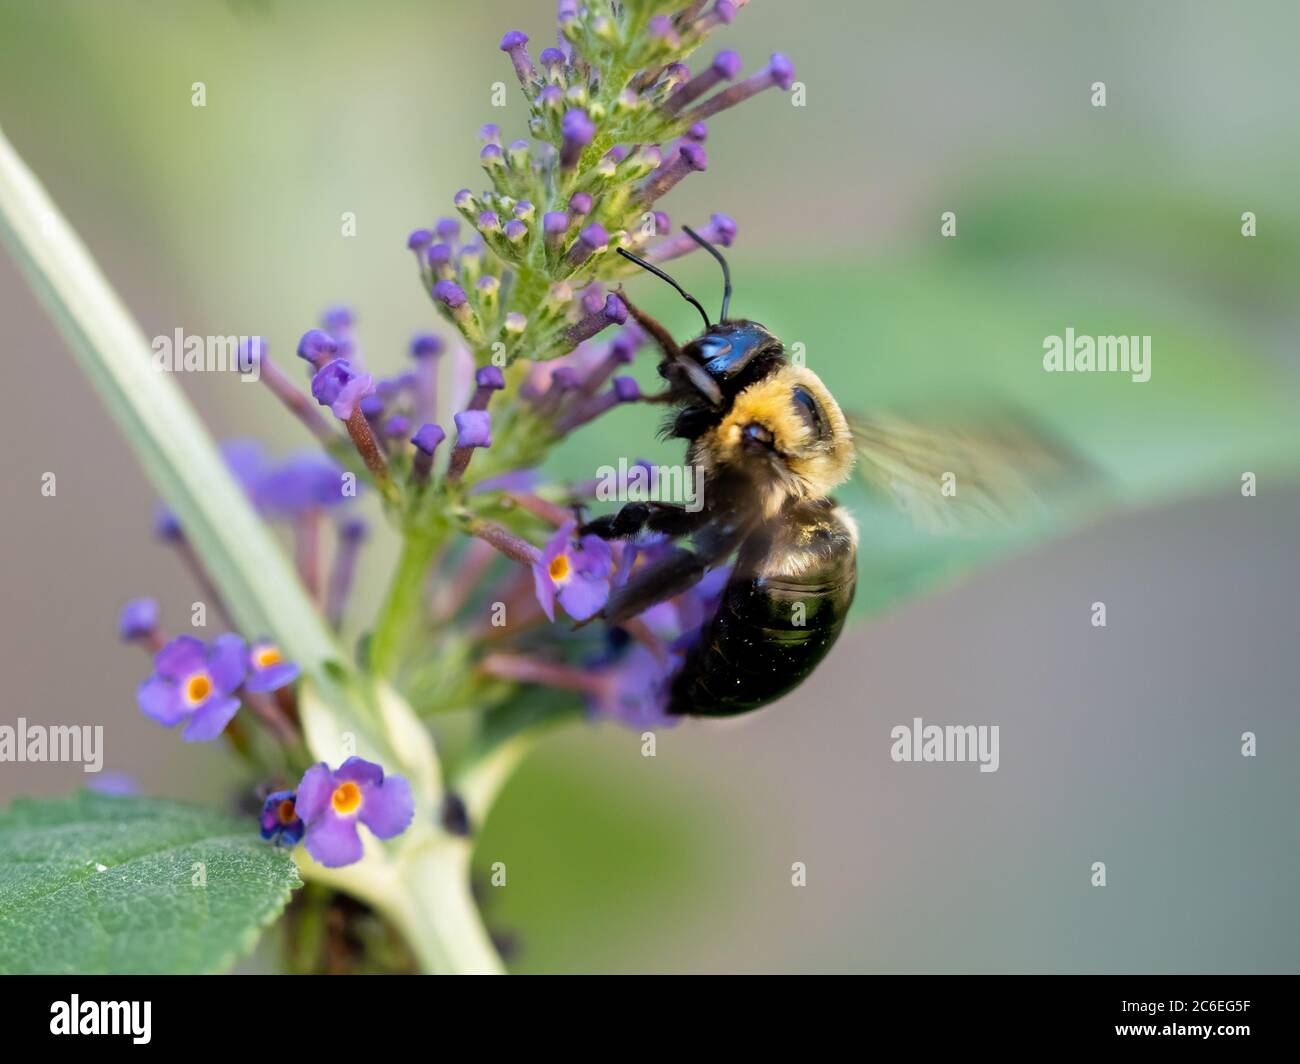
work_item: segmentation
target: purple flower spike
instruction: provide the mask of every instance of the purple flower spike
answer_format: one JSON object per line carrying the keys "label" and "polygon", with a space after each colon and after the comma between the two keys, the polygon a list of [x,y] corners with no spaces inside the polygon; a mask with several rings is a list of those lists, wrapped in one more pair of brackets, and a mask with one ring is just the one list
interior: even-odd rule
{"label": "purple flower spike", "polygon": [[434,231],[438,239],[445,242],[449,242],[453,241],[458,237],[460,225],[457,219],[449,217],[441,218],[436,222]]}
{"label": "purple flower spike", "polygon": [[505,387],[504,374],[499,367],[491,365],[479,368],[476,372],[476,383],[477,387],[488,390],[499,390]]}
{"label": "purple flower spike", "polygon": [[594,138],[596,130],[594,125],[586,113],[579,109],[571,109],[565,113],[560,126],[563,138],[560,156],[561,167],[569,169],[576,165],[584,148],[591,143]]}
{"label": "purple flower spike", "polygon": [[704,171],[707,167],[707,152],[702,146],[690,141],[681,145],[679,149],[670,159],[653,172],[642,187],[638,195],[640,202],[650,205],[669,191],[691,172]]}
{"label": "purple flower spike", "polygon": [[543,67],[550,73],[559,67],[564,65],[565,59],[564,54],[558,48],[550,47],[543,50],[539,56],[539,61]]}
{"label": "purple flower spike", "polygon": [[411,232],[406,243],[409,249],[418,252],[433,242],[434,234],[426,229],[418,229]]}
{"label": "purple flower spike", "polygon": [[403,833],[414,817],[414,802],[409,782],[401,776],[386,776],[380,765],[351,756],[335,771],[322,762],[308,769],[297,789],[296,810],[304,823],[307,850],[315,860],[325,867],[341,867],[359,861],[364,853],[357,823],[364,824],[378,839],[389,839]]}
{"label": "purple flower spike", "polygon": [[359,403],[375,391],[374,379],[368,374],[357,372],[345,359],[336,359],[321,367],[313,377],[311,388],[313,397],[323,406],[328,406],[338,419],[346,421],[352,417]]}
{"label": "purple flower spike", "polygon": [[584,288],[580,296],[581,309],[587,314],[599,312],[605,303],[605,294],[601,285],[597,281]]}
{"label": "purple flower spike", "polygon": [[628,315],[627,306],[616,296],[611,294],[604,301],[599,310],[588,314],[566,331],[566,340],[575,347],[610,325],[621,325],[626,322]]}
{"label": "purple flower spike", "polygon": [[278,845],[292,846],[301,840],[304,832],[304,825],[296,810],[296,797],[294,791],[282,790],[269,793],[264,802],[260,818],[260,832],[263,839],[274,842]]}
{"label": "purple flower spike", "polygon": [[139,598],[127,602],[121,610],[118,622],[118,629],[121,640],[129,642],[138,639],[146,639],[152,637],[156,631],[160,615],[160,608],[157,600],[146,598]]}
{"label": "purple flower spike", "polygon": [[429,246],[426,252],[426,260],[435,275],[441,280],[450,279],[451,265],[454,253],[452,247],[446,243],[438,243]]}
{"label": "purple flower spike", "polygon": [[444,280],[436,283],[433,287],[433,296],[452,311],[466,304],[467,298],[463,289],[453,281]]}
{"label": "purple flower spike", "polygon": [[505,387],[505,379],[501,369],[493,365],[488,365],[478,369],[475,376],[476,388],[468,404],[468,409],[472,411],[479,411],[486,410],[492,393]]}
{"label": "purple flower spike", "polygon": [[[655,262],[665,262],[696,250],[700,247],[685,233],[662,242],[649,250],[645,255],[649,260]],[[723,247],[732,246],[737,230],[736,223],[728,216],[720,214],[713,214],[709,223],[699,230],[700,235],[707,241]]]}
{"label": "purple flower spike", "polygon": [[297,355],[319,369],[336,356],[340,347],[335,339],[321,329],[311,329],[301,337],[297,350]]}
{"label": "purple flower spike", "polygon": [[441,354],[444,349],[444,344],[441,338],[434,334],[428,333],[422,333],[411,339],[410,352],[413,357],[418,360],[435,357]]}
{"label": "purple flower spike", "polygon": [[621,331],[609,346],[604,356],[588,375],[582,384],[584,394],[590,396],[598,392],[620,366],[628,364],[633,360],[640,341],[640,333],[632,327]]}
{"label": "purple flower spike", "polygon": [[549,85],[538,94],[536,101],[539,110],[546,112],[558,112],[562,110],[564,103],[564,95],[561,89],[555,85]]}
{"label": "purple flower spike", "polygon": [[411,438],[411,442],[422,454],[432,457],[438,447],[445,439],[445,432],[439,425],[431,423],[425,423]]}
{"label": "purple flower spike", "polygon": [[577,217],[582,217],[590,214],[593,207],[593,199],[591,195],[585,192],[576,192],[571,197],[568,205],[571,213]]}
{"label": "purple flower spike", "polygon": [[269,518],[295,519],[314,510],[322,510],[342,505],[349,498],[343,494],[343,468],[325,454],[313,449],[288,458],[268,471],[259,482],[255,496],[258,508]]}
{"label": "purple flower spike", "polygon": [[569,252],[567,259],[572,266],[579,267],[593,255],[605,251],[608,246],[609,239],[608,234],[604,227],[597,223],[593,223],[581,230],[577,239]]}
{"label": "purple flower spike", "polygon": [[590,421],[620,404],[639,400],[641,396],[639,386],[633,377],[622,376],[614,379],[612,387],[603,393],[585,399],[575,407],[562,415],[555,424],[555,429],[561,436]]}
{"label": "purple flower spike", "polygon": [[404,439],[409,436],[411,428],[411,421],[406,415],[396,414],[386,419],[383,425],[383,435],[388,438],[399,439]]}
{"label": "purple flower spike", "polygon": [[771,57],[768,70],[769,75],[775,85],[783,91],[789,91],[793,84],[795,74],[793,64],[787,57],[780,53],[774,53]]}
{"label": "purple flower spike", "polygon": [[526,46],[529,39],[527,35],[520,31],[510,31],[504,35],[499,46],[501,51],[506,52],[510,57],[520,83],[526,88],[531,80],[535,77],[535,71],[527,51]]}
{"label": "purple flower spike", "polygon": [[794,69],[788,58],[778,53],[772,55],[767,68],[742,82],[731,86],[700,104],[690,115],[694,119],[704,119],[738,104],[769,87],[776,86],[786,91],[793,85]]}
{"label": "purple flower spike", "polygon": [[589,700],[589,708],[596,717],[617,721],[638,731],[650,728],[670,727],[680,722],[681,717],[667,713],[667,708],[674,674],[681,663],[681,654],[670,654],[667,661],[661,661],[642,644],[633,644],[618,665],[604,674],[601,694]]}
{"label": "purple flower spike", "polygon": [[539,604],[550,621],[554,621],[556,599],[572,619],[579,621],[588,620],[602,609],[608,597],[613,569],[612,552],[608,543],[595,536],[584,537],[580,545],[574,546],[572,540],[576,525],[571,521],[562,526],[547,544],[538,561],[532,566],[535,595]]}
{"label": "purple flower spike", "polygon": [[649,36],[657,40],[663,41],[669,48],[675,49],[680,47],[680,39],[674,27],[671,16],[658,15],[652,17],[647,24],[647,31]]}
{"label": "purple flower spike", "polygon": [[355,324],[355,316],[350,307],[337,305],[326,309],[322,316],[322,327],[336,337],[352,328]]}
{"label": "purple flower spike", "polygon": [[543,227],[544,239],[549,249],[556,250],[561,246],[570,226],[570,220],[568,215],[562,212],[548,212],[543,217]]}
{"label": "purple flower spike", "polygon": [[279,648],[268,641],[259,641],[251,646],[248,651],[248,667],[249,673],[244,685],[246,690],[253,692],[261,692],[278,690],[296,680],[300,671],[298,666],[292,662],[285,660]]}
{"label": "purple flower spike", "polygon": [[512,219],[505,224],[504,229],[504,235],[511,243],[516,244],[522,243],[528,234],[528,229],[525,223],[516,219]]}
{"label": "purple flower spike", "polygon": [[169,642],[154,656],[154,674],[141,685],[137,694],[138,705],[145,715],[168,728],[187,720],[182,737],[187,742],[212,740],[220,735],[239,708],[239,699],[232,696],[244,680],[246,668],[246,651],[243,641],[233,634],[217,637],[210,648],[193,636],[181,636]]}
{"label": "purple flower spike", "polygon": [[456,449],[490,447],[492,442],[491,433],[491,415],[485,410],[467,410],[453,415],[457,431]]}
{"label": "purple flower spike", "polygon": [[737,230],[736,222],[727,215],[717,213],[712,215],[709,223],[705,227],[702,233],[705,239],[724,247],[730,247],[734,240]]}
{"label": "purple flower spike", "polygon": [[410,438],[417,451],[412,461],[412,471],[415,482],[420,485],[426,484],[430,478],[435,451],[445,438],[445,433],[441,427],[432,423],[426,423]]}
{"label": "purple flower spike", "polygon": [[680,85],[673,92],[665,104],[666,109],[672,113],[678,112],[722,83],[733,80],[742,70],[742,60],[738,53],[730,50],[724,50],[718,53],[710,67],[703,71],[699,75]]}

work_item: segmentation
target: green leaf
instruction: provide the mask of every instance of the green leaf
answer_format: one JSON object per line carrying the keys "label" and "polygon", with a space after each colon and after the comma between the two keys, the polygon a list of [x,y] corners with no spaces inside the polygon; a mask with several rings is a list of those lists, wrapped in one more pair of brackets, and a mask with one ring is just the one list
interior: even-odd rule
{"label": "green leaf", "polygon": [[253,947],[261,931],[279,916],[300,881],[289,853],[260,839],[252,821],[173,801],[108,796],[85,792],[57,800],[18,799],[0,818],[0,973],[201,973],[225,970]]}

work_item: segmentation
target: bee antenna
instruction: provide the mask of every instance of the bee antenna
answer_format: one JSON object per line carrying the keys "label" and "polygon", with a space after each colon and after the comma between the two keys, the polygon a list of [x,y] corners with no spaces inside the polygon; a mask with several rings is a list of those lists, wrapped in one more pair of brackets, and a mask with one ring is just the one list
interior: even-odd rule
{"label": "bee antenna", "polygon": [[706,312],[698,300],[685,291],[673,278],[659,268],[618,246],[615,250],[619,254],[668,283],[687,301],[696,308],[704,320],[706,331],[712,328],[712,324]]}
{"label": "bee antenna", "polygon": [[700,236],[688,226],[683,225],[682,228],[685,233],[717,260],[722,269],[724,281],[724,292],[720,320],[725,322],[728,318],[729,305],[732,293],[732,285],[729,267],[722,253],[711,243]]}

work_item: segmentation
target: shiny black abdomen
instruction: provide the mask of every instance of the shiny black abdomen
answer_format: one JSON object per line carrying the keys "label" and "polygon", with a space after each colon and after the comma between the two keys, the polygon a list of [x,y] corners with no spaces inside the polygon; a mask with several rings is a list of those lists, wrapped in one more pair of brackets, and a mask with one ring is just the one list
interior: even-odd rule
{"label": "shiny black abdomen", "polygon": [[[703,716],[729,716],[757,709],[781,697],[806,679],[834,644],[844,624],[855,592],[855,542],[838,511],[826,510],[829,519],[804,537],[812,536],[812,565],[781,566],[792,550],[788,535],[777,535],[776,541],[742,553],[716,613],[706,625],[675,679],[668,709],[673,713]],[[799,549],[809,550],[807,541]]]}

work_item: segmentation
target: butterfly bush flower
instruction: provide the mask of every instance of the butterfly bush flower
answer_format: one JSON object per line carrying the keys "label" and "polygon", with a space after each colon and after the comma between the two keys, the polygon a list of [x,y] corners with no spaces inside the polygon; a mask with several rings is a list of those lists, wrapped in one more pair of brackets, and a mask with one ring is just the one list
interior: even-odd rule
{"label": "butterfly bush flower", "polygon": [[264,802],[260,818],[260,832],[263,839],[274,842],[279,845],[292,846],[301,840],[305,829],[303,821],[297,812],[295,792],[287,790],[279,790],[268,794]]}
{"label": "butterfly bush flower", "polygon": [[291,683],[299,676],[299,668],[295,663],[285,660],[279,648],[268,641],[260,641],[251,645],[248,650],[248,675],[244,685],[249,692],[274,691]]}
{"label": "butterfly bush flower", "polygon": [[219,736],[238,710],[240,703],[233,693],[241,686],[246,672],[244,643],[238,636],[224,635],[217,638],[210,647],[192,636],[180,636],[170,641],[155,655],[153,675],[140,686],[137,698],[140,708],[145,715],[167,727],[187,721],[182,737],[187,742],[211,740]]}
{"label": "butterfly bush flower", "polygon": [[608,543],[593,535],[584,536],[577,547],[572,543],[575,527],[575,522],[568,522],[555,533],[532,568],[536,598],[549,620],[554,620],[554,606],[557,599],[567,614],[575,620],[584,621],[592,617],[604,606],[609,594],[611,574],[613,570],[612,549]]}
{"label": "butterfly bush flower", "polygon": [[357,824],[363,824],[378,839],[389,839],[403,833],[415,814],[410,784],[400,776],[386,776],[380,765],[352,756],[334,771],[322,762],[309,769],[298,786],[296,808],[305,825],[306,847],[313,858],[325,867],[338,867],[354,863],[362,858],[362,846]]}
{"label": "butterfly bush flower", "polygon": [[[784,55],[749,64],[733,50],[701,49],[745,7],[743,0],[628,0],[617,4],[559,0],[555,40],[537,43],[514,29],[498,43],[527,108],[521,129],[480,128],[476,178],[451,196],[440,217],[416,219],[403,251],[429,308],[403,352],[371,351],[354,310],[332,306],[302,332],[284,366],[269,357],[266,340],[252,337],[262,382],[309,436],[314,448],[277,459],[250,440],[225,445],[224,461],[259,516],[282,527],[305,590],[344,646],[362,646],[364,671],[393,684],[423,713],[508,702],[536,684],[566,691],[591,717],[639,729],[675,724],[670,708],[674,678],[718,603],[727,570],[614,629],[599,623],[610,594],[671,546],[655,536],[615,543],[577,534],[573,511],[596,494],[589,484],[552,484],[537,471],[555,445],[596,420],[648,399],[629,368],[649,341],[621,284],[638,271],[619,251],[664,264],[700,247],[667,213],[680,186],[709,171],[709,125],[758,95],[789,90],[795,73]],[[295,690],[300,668],[258,632],[221,636],[209,645],[187,635],[162,645],[156,603],[137,599],[118,618],[121,637],[155,654],[153,673],[138,690],[142,712],[193,741],[222,736],[267,780],[304,772],[296,789],[271,791],[259,816],[262,837],[289,846],[301,839],[317,863],[336,868],[362,859],[361,825],[380,840],[402,834],[415,815],[408,781],[360,758],[309,766]],[[375,619],[349,616],[349,598],[366,529],[352,503],[364,489],[401,540],[388,595]],[[213,608],[225,608],[174,514],[159,512],[156,530],[184,558]],[[720,210],[687,221],[706,241],[729,247],[737,237],[737,222]],[[483,603],[508,605],[509,623],[484,636]],[[254,743],[236,715],[241,703],[263,731]]]}
{"label": "butterfly bush flower", "polygon": [[160,612],[159,604],[156,600],[148,598],[138,598],[125,603],[119,615],[118,629],[121,639],[126,642],[138,640],[150,640],[156,635]]}

